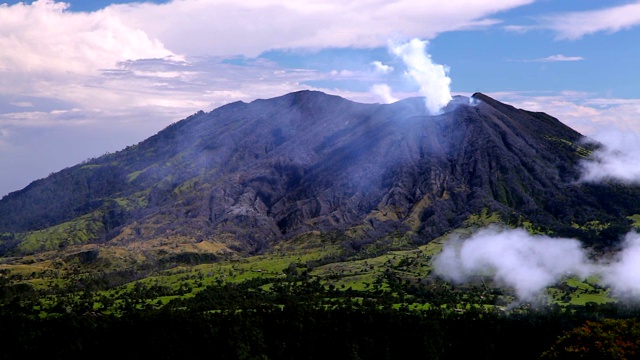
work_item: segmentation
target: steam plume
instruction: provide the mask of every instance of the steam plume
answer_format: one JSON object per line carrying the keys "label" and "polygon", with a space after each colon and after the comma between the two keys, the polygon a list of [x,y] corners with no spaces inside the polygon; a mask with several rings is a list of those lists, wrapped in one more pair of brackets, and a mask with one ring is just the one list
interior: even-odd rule
{"label": "steam plume", "polygon": [[452,99],[450,88],[451,79],[448,76],[449,68],[442,65],[433,63],[431,56],[425,51],[429,41],[423,41],[415,38],[408,42],[403,44],[396,44],[390,43],[389,47],[392,53],[402,58],[408,69],[407,73],[417,82],[420,84],[420,93],[426,97],[426,107],[430,114],[435,115],[442,113],[442,108],[448,104]]}
{"label": "steam plume", "polygon": [[370,88],[370,92],[371,92],[381,98],[384,103],[392,103],[397,101],[398,99],[392,96],[391,90],[389,86],[385,84],[375,84]]}

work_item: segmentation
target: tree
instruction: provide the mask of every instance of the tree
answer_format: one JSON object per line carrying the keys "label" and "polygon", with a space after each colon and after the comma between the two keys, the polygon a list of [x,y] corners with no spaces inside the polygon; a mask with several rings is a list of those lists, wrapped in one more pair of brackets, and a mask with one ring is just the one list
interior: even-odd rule
{"label": "tree", "polygon": [[635,319],[605,319],[601,321],[587,321],[584,325],[564,333],[549,350],[542,354],[541,359],[636,359],[640,354],[640,323]]}

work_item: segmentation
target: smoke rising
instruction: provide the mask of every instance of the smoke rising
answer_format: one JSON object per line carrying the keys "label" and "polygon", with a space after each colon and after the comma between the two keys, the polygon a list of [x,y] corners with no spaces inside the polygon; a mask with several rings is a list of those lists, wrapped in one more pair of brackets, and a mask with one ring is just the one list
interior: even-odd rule
{"label": "smoke rising", "polygon": [[624,298],[639,300],[640,296],[640,234],[634,232],[626,235],[623,249],[610,261],[602,262],[590,261],[588,252],[576,239],[552,238],[541,235],[532,235],[521,229],[504,229],[496,227],[489,227],[473,234],[469,239],[450,242],[434,261],[434,272],[446,280],[456,283],[465,283],[475,276],[485,276],[491,278],[498,284],[513,288],[518,298],[523,301],[531,301],[547,287],[568,276],[574,276],[583,279],[594,275],[600,277],[603,284],[611,287],[615,295]]}
{"label": "smoke rising", "polygon": [[442,108],[446,106],[452,99],[450,88],[451,79],[448,76],[449,68],[442,65],[433,63],[431,57],[426,51],[428,42],[415,38],[408,42],[401,44],[390,43],[389,46],[391,52],[402,59],[408,68],[407,73],[410,76],[420,85],[420,94],[426,97],[426,107],[430,114],[437,115],[442,113]]}
{"label": "smoke rising", "polygon": [[385,84],[375,84],[370,88],[370,92],[371,92],[376,95],[385,103],[392,103],[397,101],[399,100],[392,95],[391,90],[389,86]]}

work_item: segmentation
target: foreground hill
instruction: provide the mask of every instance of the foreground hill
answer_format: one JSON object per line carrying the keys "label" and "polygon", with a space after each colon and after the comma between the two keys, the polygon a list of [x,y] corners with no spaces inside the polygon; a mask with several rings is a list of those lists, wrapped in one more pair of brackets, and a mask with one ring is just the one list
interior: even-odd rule
{"label": "foreground hill", "polygon": [[[421,98],[411,98],[387,105],[358,103],[319,92],[302,91],[271,99],[231,103],[207,113],[199,112],[172,125],[139,144],[60,171],[0,199],[0,255],[17,256],[42,252],[79,249],[82,244],[97,243],[99,249],[138,249],[147,260],[176,259],[194,254],[256,253],[280,241],[306,241],[338,238],[345,246],[357,250],[369,245],[399,241],[405,244],[423,244],[455,228],[474,225],[481,215],[498,217],[502,222],[564,236],[573,236],[605,247],[631,226],[627,217],[640,213],[640,188],[613,184],[597,185],[577,183],[580,161],[588,157],[592,149],[581,144],[582,136],[549,115],[517,109],[478,93],[470,99],[458,97],[439,116],[428,116]],[[89,260],[99,256],[99,251],[82,255]]]}

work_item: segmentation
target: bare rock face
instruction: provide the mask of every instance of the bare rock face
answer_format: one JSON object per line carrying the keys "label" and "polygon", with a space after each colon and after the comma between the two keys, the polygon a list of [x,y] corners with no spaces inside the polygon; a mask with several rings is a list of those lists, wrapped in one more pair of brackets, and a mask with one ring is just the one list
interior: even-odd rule
{"label": "bare rock face", "polygon": [[[131,242],[175,236],[232,243],[240,250],[252,251],[273,242],[314,231],[341,232],[355,228],[360,239],[372,242],[393,232],[412,236],[415,241],[424,242],[462,225],[473,213],[498,213],[503,221],[517,225],[522,220],[557,234],[590,238],[574,226],[596,220],[626,229],[625,217],[640,212],[640,204],[615,200],[639,195],[637,188],[575,184],[578,174],[577,162],[590,151],[580,146],[581,135],[548,115],[517,109],[478,93],[470,99],[458,97],[439,116],[428,116],[421,98],[411,98],[388,105],[356,103],[318,92],[302,91],[271,99],[232,103],[208,113],[201,112],[172,125],[147,140],[126,149],[56,173],[0,200],[0,233],[17,234],[84,219],[94,224],[89,241]],[[3,245],[4,252],[10,252],[19,242],[19,235]]]}

